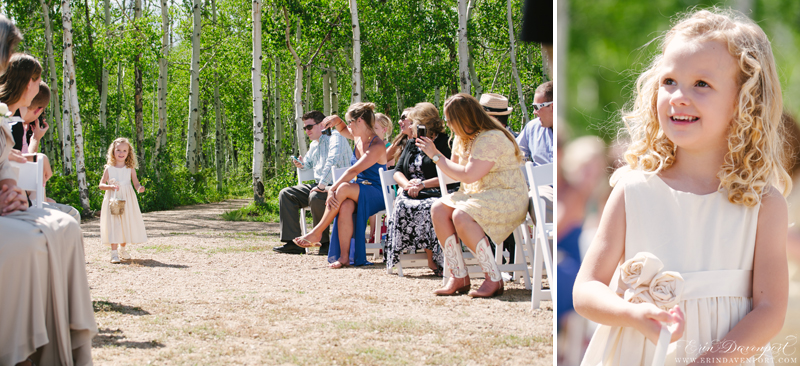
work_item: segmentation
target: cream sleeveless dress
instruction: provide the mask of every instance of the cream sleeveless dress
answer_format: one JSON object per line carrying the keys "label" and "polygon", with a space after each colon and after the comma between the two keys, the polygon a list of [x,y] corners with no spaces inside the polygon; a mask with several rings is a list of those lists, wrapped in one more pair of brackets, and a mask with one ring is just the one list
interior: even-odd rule
{"label": "cream sleeveless dress", "polygon": [[114,190],[106,190],[102,205],[100,228],[101,228],[101,242],[108,245],[113,244],[135,244],[147,242],[147,237],[143,220],[135,191],[131,183],[131,169],[126,167],[124,168],[118,168],[108,165],[109,181],[115,178],[121,188],[116,193],[117,197],[126,201],[123,215],[112,215],[109,206],[110,199],[114,196]]}
{"label": "cream sleeveless dress", "polygon": [[[708,350],[716,341],[721,340],[752,308],[752,273],[759,206],[751,208],[730,203],[725,192],[719,191],[710,194],[700,195],[674,190],[656,175],[631,170],[623,175],[617,185],[624,187],[626,222],[625,257],[626,261],[643,252],[651,253],[663,262],[663,271],[678,271],[683,279],[683,288],[676,299],[685,316],[685,330],[682,339],[669,345],[665,365],[685,365]],[[600,325],[593,336],[581,365],[651,365],[656,346],[634,328]],[[756,359],[751,358],[741,365],[772,365],[772,354],[768,351]],[[620,294],[623,286],[619,266],[609,286]]]}

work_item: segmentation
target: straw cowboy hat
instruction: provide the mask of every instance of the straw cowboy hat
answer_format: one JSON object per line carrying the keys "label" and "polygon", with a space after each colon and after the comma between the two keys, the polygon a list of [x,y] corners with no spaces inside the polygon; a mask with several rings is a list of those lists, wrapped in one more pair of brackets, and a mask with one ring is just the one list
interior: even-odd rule
{"label": "straw cowboy hat", "polygon": [[513,108],[508,106],[508,99],[502,95],[494,93],[486,93],[481,95],[480,103],[484,108],[489,115],[506,115],[510,114],[513,110]]}

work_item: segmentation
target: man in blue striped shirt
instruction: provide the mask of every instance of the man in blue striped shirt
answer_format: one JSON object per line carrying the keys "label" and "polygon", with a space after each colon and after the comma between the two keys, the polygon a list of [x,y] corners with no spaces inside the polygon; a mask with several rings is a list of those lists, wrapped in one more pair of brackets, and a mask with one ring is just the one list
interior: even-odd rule
{"label": "man in blue striped shirt", "polygon": [[[302,235],[301,230],[299,212],[302,207],[310,207],[314,225],[318,223],[324,213],[327,196],[327,187],[333,185],[331,167],[341,168],[350,166],[351,158],[353,154],[347,139],[335,131],[323,130],[320,124],[325,117],[323,113],[316,111],[311,111],[302,116],[305,132],[312,142],[306,155],[293,162],[298,169],[305,170],[314,169],[315,184],[302,184],[282,189],[279,195],[280,217],[280,239],[285,245],[273,248],[274,252],[290,254],[303,254],[306,250],[293,243],[293,239]],[[320,255],[327,255],[329,244],[329,232],[326,228],[321,241]]]}

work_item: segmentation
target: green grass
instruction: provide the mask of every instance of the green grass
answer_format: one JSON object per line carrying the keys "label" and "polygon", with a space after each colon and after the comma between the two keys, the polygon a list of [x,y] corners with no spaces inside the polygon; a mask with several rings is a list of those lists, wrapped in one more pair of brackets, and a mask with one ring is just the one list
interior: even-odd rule
{"label": "green grass", "polygon": [[220,253],[226,254],[231,253],[252,252],[251,253],[264,251],[271,248],[271,246],[263,245],[248,245],[246,246],[232,246],[217,248],[212,248],[207,250],[206,253],[209,255]]}
{"label": "green grass", "polygon": [[145,251],[158,254],[161,253],[170,252],[174,250],[176,246],[164,244],[156,244],[154,245],[143,246],[139,248],[138,249],[138,250]]}
{"label": "green grass", "polygon": [[259,204],[252,202],[242,208],[225,212],[221,215],[224,220],[229,221],[240,221],[263,222],[279,222],[279,206],[277,198],[266,200],[264,204]]}

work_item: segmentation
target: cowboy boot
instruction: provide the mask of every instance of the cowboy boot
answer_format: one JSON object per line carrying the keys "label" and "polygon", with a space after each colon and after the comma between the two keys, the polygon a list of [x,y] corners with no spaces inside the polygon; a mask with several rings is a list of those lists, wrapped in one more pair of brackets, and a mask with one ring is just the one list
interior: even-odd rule
{"label": "cowboy boot", "polygon": [[485,237],[476,244],[476,248],[473,253],[485,275],[485,280],[479,289],[469,292],[468,296],[475,298],[485,298],[498,296],[503,294],[504,288],[504,284],[493,255]]}
{"label": "cowboy boot", "polygon": [[470,281],[461,250],[461,246],[459,245],[455,235],[450,235],[442,246],[446,266],[449,270],[451,275],[445,287],[434,291],[434,295],[445,296],[449,296],[457,294],[462,294],[468,292],[470,288]]}

